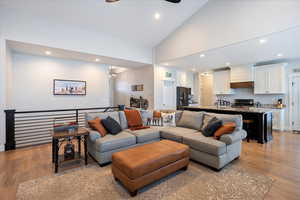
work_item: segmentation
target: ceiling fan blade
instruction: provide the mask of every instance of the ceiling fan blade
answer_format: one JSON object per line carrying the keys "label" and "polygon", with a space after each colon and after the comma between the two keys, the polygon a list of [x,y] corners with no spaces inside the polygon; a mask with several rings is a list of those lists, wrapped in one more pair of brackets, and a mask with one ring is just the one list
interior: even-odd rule
{"label": "ceiling fan blade", "polygon": [[[179,3],[182,1],[180,0],[164,0],[172,3]],[[119,1],[120,0],[104,0],[108,3],[111,3]]]}
{"label": "ceiling fan blade", "polygon": [[172,3],[180,3],[182,1],[180,0],[165,0]]}
{"label": "ceiling fan blade", "polygon": [[120,0],[106,0],[107,3],[111,3],[119,1]]}

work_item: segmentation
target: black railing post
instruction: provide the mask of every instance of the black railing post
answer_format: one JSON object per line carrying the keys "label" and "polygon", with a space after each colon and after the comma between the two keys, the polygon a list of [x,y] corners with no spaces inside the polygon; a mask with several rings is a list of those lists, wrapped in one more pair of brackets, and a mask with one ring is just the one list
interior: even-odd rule
{"label": "black railing post", "polygon": [[4,111],[6,115],[6,139],[5,150],[12,150],[16,148],[15,137],[15,110],[11,109],[13,110],[6,110]]}
{"label": "black railing post", "polygon": [[79,121],[79,111],[80,110],[76,109],[76,122],[78,125]]}
{"label": "black railing post", "polygon": [[125,109],[125,105],[118,105],[119,111],[124,111]]}

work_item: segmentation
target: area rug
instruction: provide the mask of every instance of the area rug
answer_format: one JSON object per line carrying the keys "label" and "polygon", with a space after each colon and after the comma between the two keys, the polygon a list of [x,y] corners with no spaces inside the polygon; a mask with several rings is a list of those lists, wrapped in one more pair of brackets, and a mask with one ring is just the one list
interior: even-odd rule
{"label": "area rug", "polygon": [[265,175],[250,173],[245,170],[232,165],[228,166],[220,172],[215,172],[207,168],[196,163],[191,163],[187,171],[180,171],[165,178],[141,190],[136,197],[132,198],[120,183],[116,182],[113,177],[109,166],[103,168],[93,165],[76,169],[59,174],[28,181],[20,184],[17,193],[17,199],[22,200],[111,200],[124,199],[163,200],[214,200],[229,199],[258,200],[263,199],[266,194],[270,189],[272,185],[273,179]]}

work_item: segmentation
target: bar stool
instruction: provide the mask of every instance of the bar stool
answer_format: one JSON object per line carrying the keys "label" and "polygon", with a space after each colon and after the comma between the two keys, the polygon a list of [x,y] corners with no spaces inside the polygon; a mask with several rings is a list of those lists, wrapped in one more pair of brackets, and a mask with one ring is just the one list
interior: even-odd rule
{"label": "bar stool", "polygon": [[252,123],[253,125],[254,121],[255,120],[251,120],[249,119],[247,120],[243,120],[244,125],[245,123],[245,128],[247,133],[247,137],[246,138],[248,143],[250,141],[250,137],[251,129],[250,128]]}

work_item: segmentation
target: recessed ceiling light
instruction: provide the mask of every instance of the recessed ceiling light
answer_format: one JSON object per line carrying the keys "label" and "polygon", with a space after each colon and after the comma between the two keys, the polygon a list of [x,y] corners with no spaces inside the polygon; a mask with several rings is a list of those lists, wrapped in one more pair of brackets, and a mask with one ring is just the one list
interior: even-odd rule
{"label": "recessed ceiling light", "polygon": [[201,58],[205,57],[205,54],[200,54],[200,58]]}
{"label": "recessed ceiling light", "polygon": [[267,42],[267,39],[264,38],[259,40],[260,44],[263,44]]}
{"label": "recessed ceiling light", "polygon": [[226,66],[230,66],[231,64],[232,63],[228,62],[227,61]]}
{"label": "recessed ceiling light", "polygon": [[196,70],[196,68],[192,68],[192,71],[195,72]]}
{"label": "recessed ceiling light", "polygon": [[101,60],[98,58],[96,58],[95,61],[98,62]]}
{"label": "recessed ceiling light", "polygon": [[50,51],[45,51],[46,56],[47,55],[51,55],[53,53]]}
{"label": "recessed ceiling light", "polygon": [[169,63],[165,63],[166,66],[169,66]]}
{"label": "recessed ceiling light", "polygon": [[159,20],[161,17],[160,13],[156,12],[154,15],[154,18],[157,20]]}
{"label": "recessed ceiling light", "polygon": [[277,57],[282,57],[284,55],[280,53],[279,54],[278,52]]}

